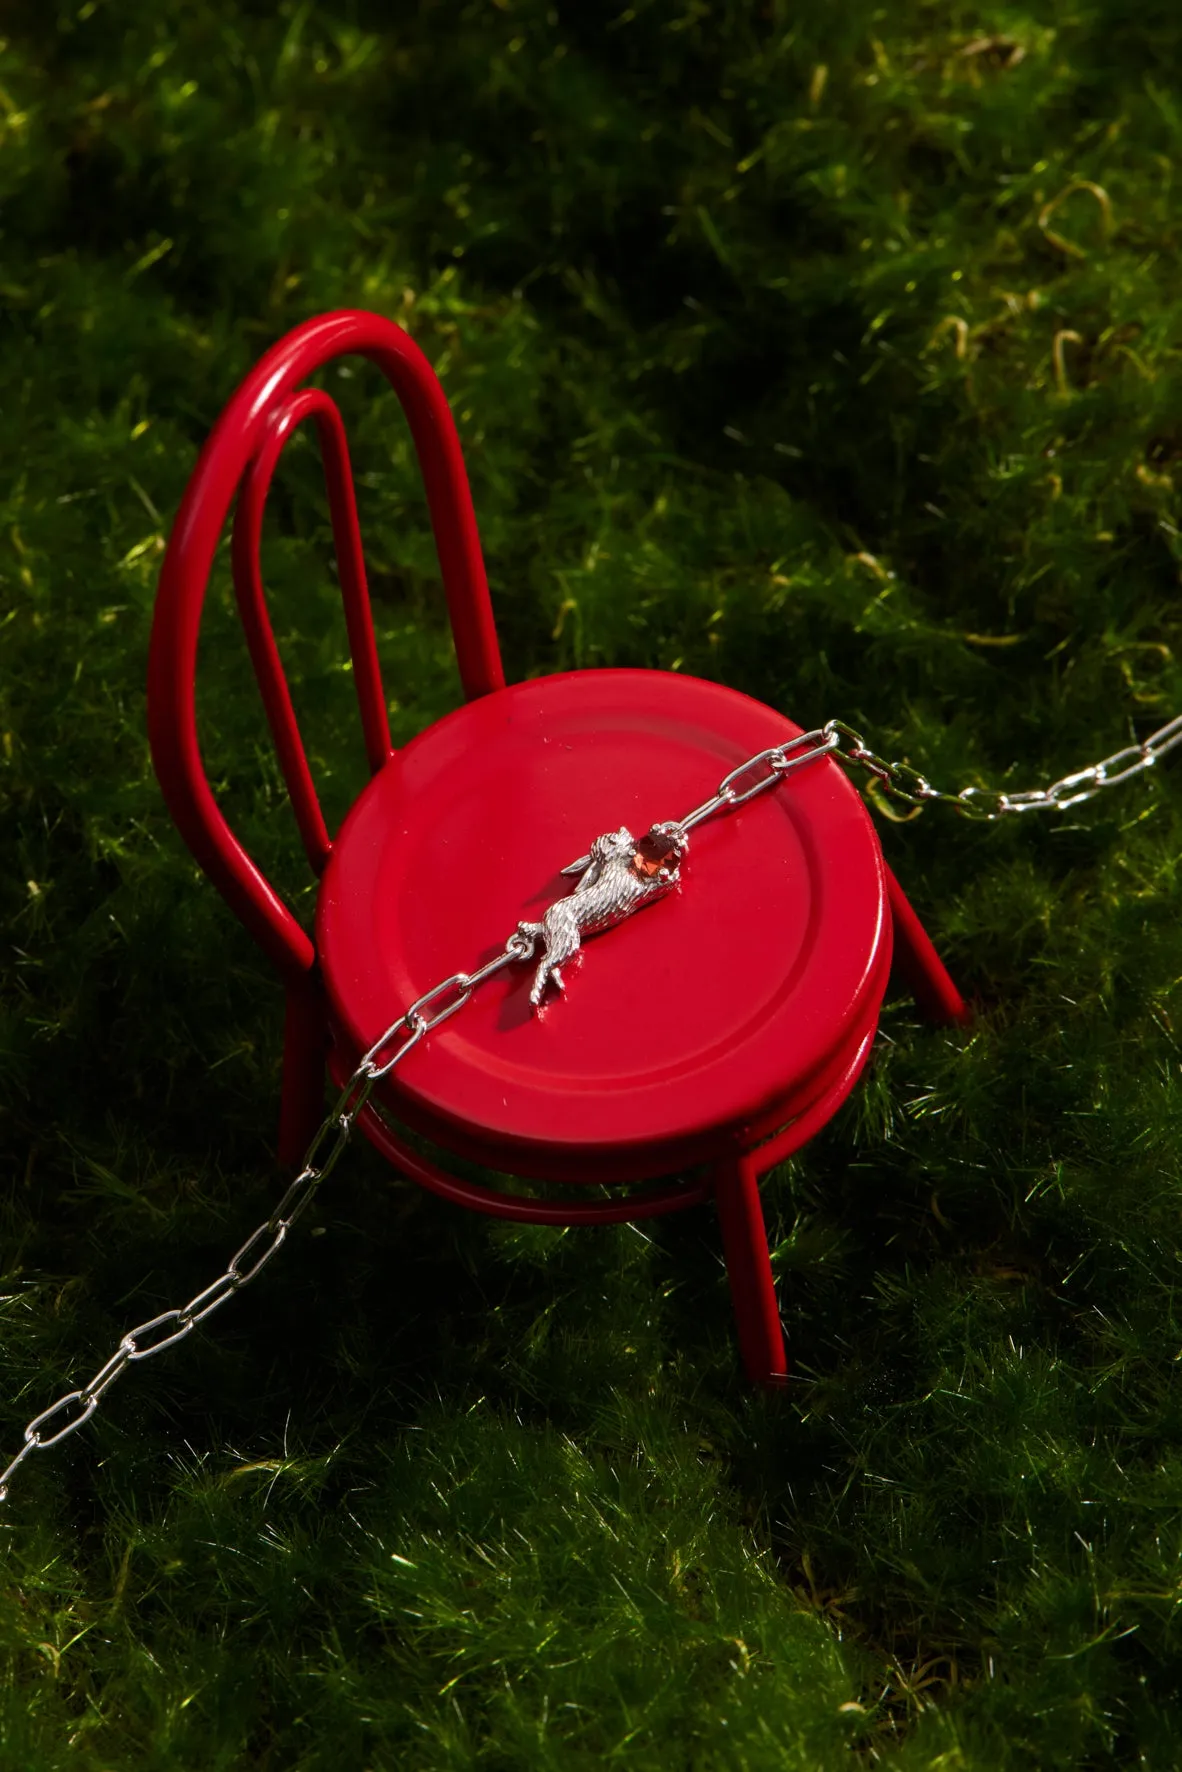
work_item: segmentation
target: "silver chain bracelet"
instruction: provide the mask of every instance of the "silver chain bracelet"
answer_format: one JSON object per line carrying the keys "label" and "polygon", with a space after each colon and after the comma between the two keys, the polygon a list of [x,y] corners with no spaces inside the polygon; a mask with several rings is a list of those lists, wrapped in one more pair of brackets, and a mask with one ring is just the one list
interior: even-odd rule
{"label": "silver chain bracelet", "polygon": [[838,719],[748,759],[726,776],[712,796],[679,820],[663,821],[638,840],[625,827],[597,838],[590,851],[562,871],[580,878],[573,892],[551,905],[540,923],[520,923],[498,955],[471,973],[455,973],[427,991],[390,1025],[362,1057],[314,1135],[299,1170],[269,1217],[251,1233],[216,1279],[181,1306],[166,1310],[127,1331],[113,1354],[85,1386],[67,1392],[25,1426],[22,1446],[0,1474],[0,1504],[8,1498],[10,1481],[30,1454],[56,1446],[83,1426],[128,1367],[177,1344],[260,1275],[336,1165],[373,1090],[428,1034],[464,1007],[476,989],[505,968],[532,959],[540,940],[544,950],[530,999],[538,1004],[548,983],[561,987],[560,961],[577,951],[581,937],[612,926],[676,886],[690,831],[708,819],[737,808],[824,756],[865,767],[890,797],[915,807],[942,802],[968,818],[993,822],[1009,814],[1066,809],[1150,770],[1182,742],[1181,714],[1146,738],[1045,787],[1013,793],[967,787],[954,794],[937,789],[912,765],[879,758],[855,730]]}

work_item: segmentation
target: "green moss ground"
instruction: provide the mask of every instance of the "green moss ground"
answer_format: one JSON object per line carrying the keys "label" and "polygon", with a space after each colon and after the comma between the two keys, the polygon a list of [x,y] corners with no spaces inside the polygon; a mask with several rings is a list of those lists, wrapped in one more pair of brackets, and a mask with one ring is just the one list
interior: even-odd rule
{"label": "green moss ground", "polygon": [[[510,676],[615,662],[686,670],[734,684],[810,724],[840,714],[944,784],[1031,785],[1108,752],[1179,710],[1180,208],[1182,26],[1173,0],[743,4],[642,0],[622,11],[521,0],[409,7],[9,3],[0,26],[0,892],[3,896],[2,1445],[139,1321],[205,1281],[271,1204],[281,1001],[268,969],[190,862],[162,809],[143,735],[146,638],[162,540],[202,438],[248,364],[292,323],[330,306],[367,305],[404,321],[440,369],[463,432]],[[891,1001],[872,1074],[825,1134],[765,1186],[797,1379],[787,1398],[754,1397],[739,1378],[712,1216],[586,1235],[500,1226],[446,1208],[353,1154],[284,1258],[206,1334],[124,1380],[87,1430],[24,1467],[0,1526],[0,1763],[5,1769],[480,1768],[1171,1768],[1182,1762],[1182,1221],[1178,773],[1048,823],[882,822],[886,850],[979,1009],[970,1033],[936,1033]],[[409,440],[393,402],[362,369],[333,384],[350,417],[396,741],[455,703],[457,687]],[[332,814],[363,778],[314,450],[295,447],[267,557],[283,646]],[[247,844],[308,908],[310,895],[221,578],[210,606],[201,706],[211,768]]]}

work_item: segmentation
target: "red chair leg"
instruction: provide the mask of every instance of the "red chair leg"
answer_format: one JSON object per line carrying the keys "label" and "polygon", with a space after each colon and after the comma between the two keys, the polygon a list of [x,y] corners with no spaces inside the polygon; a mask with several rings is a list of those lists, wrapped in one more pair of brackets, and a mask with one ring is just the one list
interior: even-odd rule
{"label": "red chair leg", "polygon": [[314,975],[308,974],[287,983],[278,1154],[280,1165],[289,1166],[300,1162],[324,1116],[324,1093],[327,1047],[327,1015],[322,988]]}
{"label": "red chair leg", "polygon": [[894,931],[894,962],[923,1015],[936,1024],[963,1024],[971,1020],[971,1011],[958,991],[890,868],[886,867],[887,890]]}
{"label": "red chair leg", "polygon": [[715,1168],[714,1187],[744,1369],[750,1381],[777,1387],[787,1382],[787,1362],[761,1204],[754,1158],[749,1154],[721,1161]]}

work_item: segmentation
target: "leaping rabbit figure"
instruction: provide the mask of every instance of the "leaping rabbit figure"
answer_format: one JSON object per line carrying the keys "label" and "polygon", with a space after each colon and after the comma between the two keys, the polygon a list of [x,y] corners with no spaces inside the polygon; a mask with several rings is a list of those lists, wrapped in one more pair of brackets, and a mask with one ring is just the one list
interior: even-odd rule
{"label": "leaping rabbit figure", "polygon": [[550,905],[540,922],[521,922],[519,932],[543,943],[544,951],[531,988],[530,1002],[538,1008],[549,980],[561,991],[565,988],[559,967],[578,952],[583,938],[614,925],[674,889],[680,882],[680,865],[688,850],[688,834],[676,823],[656,824],[638,841],[625,826],[596,838],[588,854],[562,872],[581,875],[572,893]]}

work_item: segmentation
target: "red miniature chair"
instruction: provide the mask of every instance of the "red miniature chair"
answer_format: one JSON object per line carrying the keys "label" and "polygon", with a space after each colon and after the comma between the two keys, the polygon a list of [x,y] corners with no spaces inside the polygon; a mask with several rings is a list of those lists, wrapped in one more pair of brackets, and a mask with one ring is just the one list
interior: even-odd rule
{"label": "red miniature chair", "polygon": [[[800,728],[742,693],[677,674],[626,670],[579,671],[505,687],[468,483],[448,402],[424,355],[396,324],[364,312],[336,312],[301,325],[268,352],[225,408],[191,477],[164,560],[151,643],[148,712],[154,762],[171,812],[197,860],[277,967],[288,993],[279,1146],[281,1162],[298,1161],[323,1115],[325,1064],[339,1085],[385,1028],[435,983],[490,958],[512,930],[570,889],[559,874],[600,832],[682,816],[747,756],[798,736]],[[503,970],[383,1082],[357,1123],[403,1173],[448,1199],[497,1216],[568,1225],[634,1220],[716,1199],[745,1369],[754,1381],[784,1383],[787,1368],[757,1181],[822,1128],[850,1091],[870,1051],[893,957],[922,1010],[935,1021],[963,1020],[966,1008],[889,870],[861,799],[838,765],[822,759],[766,795],[695,830],[683,890],[590,944],[574,990],[539,1016],[529,1006],[532,966]],[[408,418],[423,473],[466,703],[397,752],[391,748],[342,420],[330,396],[299,381],[346,351],[370,357],[393,384]],[[330,841],[315,792],[264,602],[258,548],[268,488],[286,440],[310,416],[319,430],[361,720],[373,778]],[[194,686],[199,623],[214,551],[235,494],[232,571],[253,662],[308,860],[322,880],[313,939],[240,847],[212,797],[197,745]],[[607,1184],[619,1197],[554,1200],[496,1191],[459,1178],[408,1142],[404,1127],[459,1157],[529,1180]]]}

